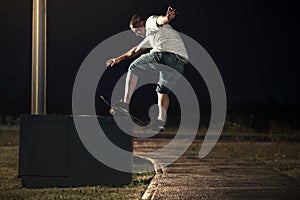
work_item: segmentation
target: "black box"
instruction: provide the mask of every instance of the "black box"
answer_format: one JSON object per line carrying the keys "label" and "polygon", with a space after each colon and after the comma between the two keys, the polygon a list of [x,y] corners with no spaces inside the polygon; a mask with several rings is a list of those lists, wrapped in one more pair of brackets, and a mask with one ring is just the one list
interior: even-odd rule
{"label": "black box", "polygon": [[[22,115],[20,118],[20,138],[19,161],[19,175],[22,180],[22,186],[31,188],[42,187],[68,187],[81,186],[104,185],[111,185],[118,186],[127,184],[131,182],[132,177],[131,173],[119,171],[111,168],[100,162],[90,154],[81,141],[74,124],[73,116],[45,115]],[[98,117],[97,118],[104,132],[110,140],[112,142],[119,147],[127,151],[132,152],[132,137],[121,130],[116,124],[113,117],[89,116],[81,116],[86,118],[85,119]],[[121,163],[132,166],[132,156],[125,159],[127,163]],[[125,122],[129,119],[125,117],[121,120]],[[110,151],[104,148],[103,151]]]}

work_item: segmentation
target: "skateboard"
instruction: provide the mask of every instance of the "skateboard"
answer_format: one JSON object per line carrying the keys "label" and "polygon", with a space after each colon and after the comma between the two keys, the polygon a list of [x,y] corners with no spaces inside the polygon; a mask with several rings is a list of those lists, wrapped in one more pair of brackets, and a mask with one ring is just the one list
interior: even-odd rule
{"label": "skateboard", "polygon": [[141,125],[145,126],[149,125],[147,123],[135,116],[129,113],[129,111],[124,110],[120,108],[110,104],[103,96],[100,96],[100,97],[105,104],[110,107],[109,112],[112,115],[116,115],[114,114],[119,113],[127,116],[132,118],[134,120],[140,123]]}

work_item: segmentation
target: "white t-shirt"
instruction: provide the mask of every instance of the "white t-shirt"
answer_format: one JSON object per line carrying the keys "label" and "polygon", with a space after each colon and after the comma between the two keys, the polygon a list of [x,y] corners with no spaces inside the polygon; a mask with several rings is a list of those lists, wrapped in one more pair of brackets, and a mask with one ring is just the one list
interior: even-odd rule
{"label": "white t-shirt", "polygon": [[150,16],[146,21],[145,27],[146,31],[146,36],[144,40],[138,45],[138,48],[152,48],[151,52],[171,52],[183,57],[184,58],[188,60],[188,55],[184,44],[182,39],[176,30],[172,28],[169,24],[165,24],[161,26],[157,26],[157,20],[158,16]]}

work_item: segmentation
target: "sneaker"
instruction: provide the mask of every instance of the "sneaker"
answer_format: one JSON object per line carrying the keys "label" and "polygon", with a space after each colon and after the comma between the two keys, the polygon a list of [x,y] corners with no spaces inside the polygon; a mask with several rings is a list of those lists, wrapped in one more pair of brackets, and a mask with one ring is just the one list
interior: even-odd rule
{"label": "sneaker", "polygon": [[150,124],[150,128],[155,131],[162,132],[164,131],[165,127],[164,128],[165,122],[161,120],[155,120],[154,122]]}

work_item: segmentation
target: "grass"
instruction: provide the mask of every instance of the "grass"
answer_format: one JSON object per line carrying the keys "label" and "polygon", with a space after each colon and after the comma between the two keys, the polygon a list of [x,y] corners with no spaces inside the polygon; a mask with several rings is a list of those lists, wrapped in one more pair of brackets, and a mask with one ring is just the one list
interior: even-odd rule
{"label": "grass", "polygon": [[84,200],[103,199],[140,199],[147,187],[155,173],[139,173],[133,174],[132,182],[128,185],[120,187],[98,186],[85,187],[67,188],[55,188],[33,189],[21,188],[21,181],[18,177],[18,131],[0,131],[0,199],[3,200],[10,199],[8,200],[17,199],[35,200],[37,199],[41,200],[45,199],[49,200],[53,199],[80,199]]}

